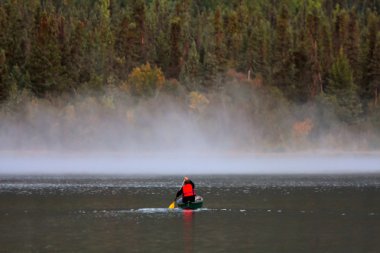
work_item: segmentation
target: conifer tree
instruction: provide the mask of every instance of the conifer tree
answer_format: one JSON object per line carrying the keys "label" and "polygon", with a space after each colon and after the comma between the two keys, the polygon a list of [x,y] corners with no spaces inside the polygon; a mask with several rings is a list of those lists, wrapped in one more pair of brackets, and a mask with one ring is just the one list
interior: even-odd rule
{"label": "conifer tree", "polygon": [[182,65],[183,61],[182,57],[180,41],[181,35],[181,30],[180,19],[178,16],[174,16],[171,21],[170,36],[170,62],[168,70],[168,75],[169,77],[178,78]]}
{"label": "conifer tree", "polygon": [[93,25],[91,33],[91,40],[89,41],[89,45],[91,48],[91,52],[92,56],[90,60],[92,68],[91,71],[91,80],[87,87],[92,90],[101,90],[103,85],[105,85],[107,79],[110,74],[114,52],[113,54],[113,48],[114,40],[112,32],[110,27],[111,23],[111,17],[110,8],[111,0],[98,0],[95,4],[94,8],[95,20],[93,20]]}
{"label": "conifer tree", "polygon": [[270,27],[268,22],[261,18],[257,20],[252,30],[251,39],[251,43],[253,48],[252,53],[252,69],[253,73],[260,75],[268,82],[270,83],[271,78],[269,68],[269,62],[270,40],[269,36]]}
{"label": "conifer tree", "polygon": [[380,21],[378,17],[375,13],[371,12],[368,16],[367,21],[368,25],[367,26],[367,30],[365,34],[365,46],[363,52],[365,50],[363,64],[364,62],[362,78],[360,84],[360,94],[361,98],[364,102],[365,106],[373,97],[373,91],[371,85],[373,75],[370,73],[374,71],[371,69],[373,65],[373,59],[376,47],[377,42],[377,38],[378,28],[380,24]]}
{"label": "conifer tree", "polygon": [[359,82],[360,68],[359,60],[360,56],[360,40],[359,27],[356,15],[355,10],[352,10],[349,15],[349,20],[347,26],[347,37],[345,40],[343,46],[344,44],[345,54],[347,55],[350,65],[353,70],[353,73],[355,82]]}
{"label": "conifer tree", "polygon": [[0,48],[0,103],[6,99],[7,97],[7,91],[6,82],[6,78],[8,78],[8,67],[6,63],[6,59],[5,52],[4,50]]}
{"label": "conifer tree", "polygon": [[226,56],[226,47],[224,41],[225,41],[225,37],[223,25],[223,20],[221,8],[220,9],[219,5],[215,11],[213,19],[214,37],[214,54],[216,59],[217,65],[217,67],[219,71],[223,71],[226,61],[225,54]]}
{"label": "conifer tree", "polygon": [[277,22],[275,30],[275,38],[274,53],[272,57],[273,75],[273,81],[276,86],[289,98],[293,97],[294,87],[292,87],[294,79],[294,69],[293,48],[289,11],[286,5],[282,5],[280,13],[277,18]]}
{"label": "conifer tree", "polygon": [[238,15],[236,11],[232,10],[227,14],[226,37],[226,45],[228,49],[227,52],[228,59],[228,63],[229,67],[236,68],[237,66],[238,52],[239,54],[241,43],[242,45],[242,35],[240,31]]}
{"label": "conifer tree", "polygon": [[70,36],[69,41],[66,71],[68,72],[69,78],[71,81],[68,82],[72,91],[76,91],[85,83],[89,82],[91,78],[91,66],[87,57],[88,51],[86,51],[87,40],[86,37],[86,25],[83,21],[78,21],[72,24],[73,30]]}
{"label": "conifer tree", "polygon": [[193,1],[188,0],[184,0],[176,3],[176,14],[179,19],[179,23],[181,27],[180,40],[180,44],[182,48],[182,54],[181,52],[183,59],[181,60],[185,61],[188,57],[189,50],[191,45],[191,42],[194,38],[194,34],[193,34],[191,29],[193,28],[191,22],[191,2]]}
{"label": "conifer tree", "polygon": [[313,98],[317,95],[323,92],[322,79],[322,70],[320,56],[320,50],[318,50],[320,42],[320,25],[321,23],[319,13],[319,9],[315,8],[308,14],[307,19],[307,24],[308,30],[307,28],[308,51],[307,55],[309,56],[307,61],[310,66],[310,71],[311,85],[309,85],[309,98]]}
{"label": "conifer tree", "polygon": [[168,56],[170,51],[169,42],[170,20],[170,8],[168,0],[154,0],[150,6],[148,16],[147,14],[147,19],[149,27],[149,35],[147,36],[148,42],[149,60],[154,63],[162,69],[165,70],[169,67],[169,58]]}
{"label": "conifer tree", "polygon": [[0,47],[3,43],[3,47],[6,51],[7,57],[7,61],[9,66],[17,65],[23,68],[25,64],[27,56],[28,51],[28,47],[29,41],[27,37],[27,29],[28,25],[23,22],[27,17],[23,17],[21,3],[17,2],[9,4],[7,14],[4,9],[2,11],[0,8],[0,15],[6,14],[5,16],[0,18],[0,27],[3,29],[0,36]]}
{"label": "conifer tree", "polygon": [[249,16],[249,11],[247,3],[245,1],[241,1],[237,8],[238,24],[238,32],[240,33],[239,37],[240,39],[240,43],[238,47],[237,61],[237,68],[238,70],[246,73],[252,69],[252,56],[253,52],[252,37],[253,18]]}
{"label": "conifer tree", "polygon": [[190,48],[189,53],[187,60],[183,66],[181,73],[181,81],[182,81],[186,83],[193,84],[197,81],[199,74],[199,55],[196,46],[195,41],[193,41]]}
{"label": "conifer tree", "polygon": [[38,23],[34,30],[34,35],[31,54],[28,64],[28,71],[31,75],[32,92],[39,96],[44,96],[51,92],[53,93],[62,90],[59,80],[61,73],[61,52],[58,39],[58,30],[57,21],[55,17],[43,11],[40,16],[37,16],[36,20]]}
{"label": "conifer tree", "polygon": [[334,12],[334,23],[333,36],[334,40],[333,41],[334,51],[337,55],[342,47],[343,48],[344,48],[344,44],[347,39],[348,35],[348,30],[349,16],[346,10],[344,9],[342,10],[338,4]]}
{"label": "conifer tree", "polygon": [[377,33],[377,38],[375,46],[371,60],[369,66],[369,70],[368,74],[370,82],[370,88],[372,92],[375,105],[377,106],[379,105],[380,91],[380,32]]}
{"label": "conifer tree", "polygon": [[118,55],[121,65],[120,74],[121,78],[125,78],[125,74],[129,73],[134,67],[138,66],[146,61],[147,54],[145,49],[146,47],[146,16],[145,18],[146,7],[144,1],[140,0],[134,0],[132,3],[132,10],[129,16],[126,12],[123,16],[119,24],[117,31],[115,45],[116,54]]}
{"label": "conifer tree", "polygon": [[147,58],[146,51],[146,40],[147,42],[146,33],[146,8],[145,1],[143,0],[136,0],[134,1],[133,14],[134,22],[135,22],[137,30],[137,35],[139,39],[138,52],[140,56],[138,60],[140,64],[147,61],[146,56]]}
{"label": "conifer tree", "polygon": [[319,49],[321,57],[320,58],[321,64],[322,80],[322,84],[323,88],[325,87],[328,81],[328,77],[331,69],[331,66],[333,62],[333,42],[332,35],[327,22],[326,18],[325,16],[323,21],[322,21],[320,34],[320,38]]}
{"label": "conifer tree", "polygon": [[342,49],[339,54],[331,69],[329,83],[326,90],[326,94],[332,102],[332,106],[334,106],[335,111],[340,120],[349,124],[354,124],[359,122],[362,111],[362,107],[357,94],[357,88],[355,84],[354,85],[353,73],[348,60]]}

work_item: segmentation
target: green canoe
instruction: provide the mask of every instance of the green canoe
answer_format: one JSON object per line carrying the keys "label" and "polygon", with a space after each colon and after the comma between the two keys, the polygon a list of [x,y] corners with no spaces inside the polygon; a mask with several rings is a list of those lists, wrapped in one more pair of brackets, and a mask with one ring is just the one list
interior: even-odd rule
{"label": "green canoe", "polygon": [[203,203],[203,198],[200,196],[196,196],[194,202],[190,202],[184,203],[182,202],[182,198],[180,198],[176,201],[179,208],[185,209],[189,209],[194,210],[202,207]]}

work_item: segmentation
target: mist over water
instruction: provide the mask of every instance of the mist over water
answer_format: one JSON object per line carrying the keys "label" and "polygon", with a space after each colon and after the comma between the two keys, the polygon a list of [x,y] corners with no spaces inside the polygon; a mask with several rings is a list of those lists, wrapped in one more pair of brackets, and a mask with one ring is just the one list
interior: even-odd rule
{"label": "mist over water", "polygon": [[36,174],[40,173],[49,174],[58,174],[62,173],[79,174],[159,174],[272,174],[322,174],[361,173],[379,173],[380,158],[378,154],[366,155],[313,155],[309,154],[305,155],[298,154],[288,155],[264,155],[244,154],[234,155],[228,154],[222,155],[218,154],[212,155],[188,154],[190,155],[162,154],[128,155],[104,153],[92,154],[65,154],[61,155],[57,154],[46,153],[44,154],[1,154],[0,174]]}
{"label": "mist over water", "polygon": [[[273,115],[269,113],[261,117],[236,102],[228,104],[209,95],[210,102],[193,105],[190,100],[180,104],[177,98],[163,95],[160,97],[143,100],[132,106],[127,104],[121,99],[114,100],[109,108],[92,97],[77,98],[65,106],[54,106],[41,102],[28,102],[20,113],[7,118],[0,123],[0,174],[28,174],[39,173],[58,174],[62,173],[129,174],[252,174],[300,174],[337,173],[380,173],[380,153],[362,147],[366,142],[365,137],[348,134],[344,128],[340,129],[339,134],[330,129],[316,138],[284,130],[293,126],[288,122],[297,122],[295,114],[300,114],[303,109],[298,108],[293,115]],[[271,125],[273,131],[267,131],[267,125],[259,120],[267,117],[277,117]],[[313,114],[311,110],[304,114]],[[243,94],[235,94],[239,98]]]}

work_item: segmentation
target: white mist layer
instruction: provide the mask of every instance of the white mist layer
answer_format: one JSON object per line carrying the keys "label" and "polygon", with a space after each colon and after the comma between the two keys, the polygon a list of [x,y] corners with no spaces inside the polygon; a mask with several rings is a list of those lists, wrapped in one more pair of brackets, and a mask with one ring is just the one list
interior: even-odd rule
{"label": "white mist layer", "polygon": [[[252,89],[242,84],[230,84],[223,92],[199,94],[193,97],[186,95],[172,96],[162,95],[148,99],[140,99],[138,103],[132,98],[110,93],[104,97],[75,97],[68,104],[53,105],[43,100],[35,100],[25,103],[19,111],[2,115],[0,122],[0,174],[132,174],[268,174],[275,173],[279,174],[364,173],[380,173],[380,153],[365,153],[380,147],[380,137],[370,131],[352,132],[337,121],[333,116],[321,117],[315,106],[290,107],[274,97],[264,89]],[[112,104],[107,103],[109,97]],[[331,154],[326,149],[336,153]]]}
{"label": "white mist layer", "polygon": [[334,174],[357,173],[380,173],[380,155],[376,153],[368,154],[339,154],[335,155],[321,154],[315,155],[307,154],[277,155],[232,154],[221,155],[211,154],[207,155],[195,154],[184,155],[172,154],[146,154],[142,155],[102,154],[84,154],[80,155],[74,154],[60,155],[48,153],[40,154],[10,154],[2,153],[0,157],[0,174],[150,174],[154,175],[167,174],[193,175],[198,174]]}

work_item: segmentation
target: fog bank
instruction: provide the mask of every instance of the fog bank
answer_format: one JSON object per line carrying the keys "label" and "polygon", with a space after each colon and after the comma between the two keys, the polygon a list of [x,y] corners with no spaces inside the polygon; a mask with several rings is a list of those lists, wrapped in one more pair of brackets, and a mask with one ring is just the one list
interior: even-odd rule
{"label": "fog bank", "polygon": [[19,104],[14,112],[0,114],[0,174],[61,173],[148,174],[256,173],[260,174],[277,173],[281,174],[294,173],[380,173],[380,156],[375,147],[380,146],[379,136],[369,128],[363,131],[354,127],[344,125],[337,121],[333,114],[321,114],[317,104],[298,106],[290,105],[263,88],[254,88],[233,82],[222,91],[205,93],[193,92],[174,95],[162,94],[149,98],[135,98],[123,93],[111,91],[99,96],[80,96],[53,104],[46,100],[38,99],[27,100]]}
{"label": "fog bank", "polygon": [[187,175],[202,174],[323,174],[368,173],[380,173],[380,155],[375,153],[369,154],[319,154],[315,155],[309,154],[260,154],[211,154],[207,155],[195,154],[184,155],[172,154],[161,154],[129,155],[104,153],[100,154],[71,154],[61,155],[48,153],[42,154],[6,154],[1,154],[0,174],[115,174],[146,174],[150,175],[171,174]]}

